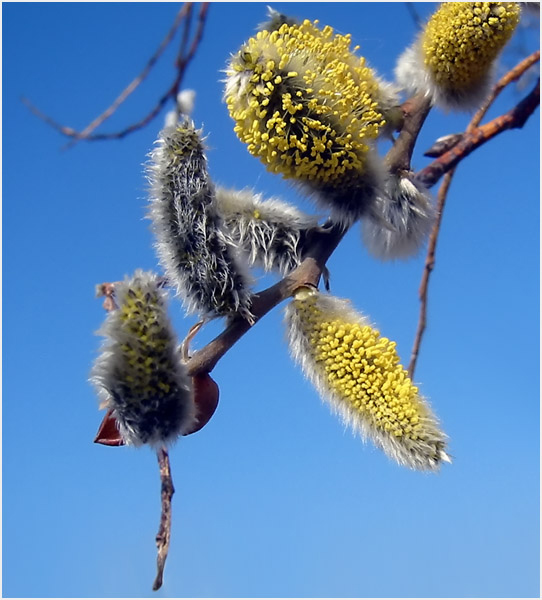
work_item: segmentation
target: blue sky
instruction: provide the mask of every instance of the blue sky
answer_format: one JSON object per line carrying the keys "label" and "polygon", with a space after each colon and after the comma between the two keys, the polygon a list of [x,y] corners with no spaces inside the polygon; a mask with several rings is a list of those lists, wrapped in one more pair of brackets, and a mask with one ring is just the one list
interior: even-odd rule
{"label": "blue sky", "polygon": [[[291,362],[283,339],[281,306],[273,311],[218,364],[213,374],[222,391],[218,411],[204,430],[179,442],[170,453],[175,485],[172,543],[160,597],[535,597],[539,588],[539,111],[522,129],[504,133],[462,163],[451,187],[430,290],[429,321],[416,376],[448,433],[454,462],[436,475],[406,471],[344,429]],[[162,124],[163,114],[145,129],[121,141],[85,143],[61,152],[65,140],[21,105],[21,94],[62,123],[81,129],[102,111],[141,69],[170,26],[179,5],[172,3],[3,3],[3,595],[15,597],[148,597],[155,572],[155,537],[159,516],[159,482],[155,457],[149,449],[109,448],[91,443],[102,416],[87,378],[100,341],[94,334],[104,318],[101,302],[93,297],[95,283],[119,279],[138,268],[158,268],[145,211],[146,189],[142,166]],[[216,182],[233,187],[250,187],[311,209],[285,182],[269,174],[238,142],[221,96],[225,61],[265,17],[265,3],[212,4],[203,43],[184,81],[198,93],[194,120],[208,132],[210,171]],[[418,315],[417,293],[424,255],[407,262],[381,263],[366,254],[355,226],[330,260],[333,294],[349,298],[397,343],[404,362],[408,362]],[[396,57],[412,40],[416,29],[404,3],[278,3],[277,9],[352,33],[369,63],[391,79]],[[103,128],[117,130],[143,116],[173,79],[173,49],[163,58],[145,84]],[[463,130],[469,117],[432,112],[421,134],[413,164],[419,168],[428,163],[421,153],[440,135]],[[501,63],[509,67],[537,47],[537,30],[517,34]],[[510,109],[526,91],[514,87],[502,94],[489,116]],[[194,320],[184,318],[179,304],[171,304],[176,329],[182,337]],[[196,347],[217,335],[219,324],[212,324],[197,338]],[[414,3],[421,16],[429,15],[434,4]]]}

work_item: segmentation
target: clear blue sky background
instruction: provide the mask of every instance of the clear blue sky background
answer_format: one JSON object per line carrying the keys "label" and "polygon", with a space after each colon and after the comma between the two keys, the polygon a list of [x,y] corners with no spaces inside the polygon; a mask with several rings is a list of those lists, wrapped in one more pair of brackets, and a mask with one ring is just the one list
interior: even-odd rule
{"label": "clear blue sky background", "polygon": [[[170,453],[176,487],[172,541],[163,588],[156,596],[538,597],[539,584],[539,111],[521,131],[506,132],[462,163],[451,188],[430,291],[429,323],[416,376],[448,432],[454,463],[435,475],[405,470],[343,429],[290,360],[283,339],[281,307],[269,315],[221,361],[213,373],[222,391],[217,415],[202,432],[181,440]],[[109,448],[91,443],[102,416],[87,378],[100,341],[94,334],[104,317],[101,301],[94,298],[94,284],[157,266],[145,213],[146,191],[142,165],[163,122],[163,114],[146,129],[120,141],[85,144],[61,152],[65,140],[33,115],[19,102],[22,94],[59,121],[80,129],[100,113],[141,69],[170,26],[179,5],[172,3],[3,3],[3,596],[151,597],[159,507],[159,482],[155,457],[149,449]],[[267,173],[236,138],[222,97],[221,72],[228,58],[265,18],[265,3],[212,4],[203,43],[184,83],[198,92],[194,119],[209,135],[211,173],[220,184],[254,188],[309,208],[285,182]],[[354,227],[330,261],[333,294],[351,298],[397,345],[407,363],[419,314],[417,294],[424,257],[385,265],[368,256]],[[275,8],[352,33],[363,54],[382,75],[391,78],[396,56],[412,41],[416,27],[404,3],[278,3]],[[147,82],[103,129],[116,130],[142,117],[172,81],[174,48],[163,58]],[[469,117],[433,112],[421,135],[414,166],[420,168],[429,162],[421,154],[439,135],[463,130]],[[537,28],[519,33],[502,60],[509,67],[537,46]],[[528,89],[511,88],[502,95],[489,116],[511,108]],[[180,336],[195,320],[183,318],[179,303],[170,306]],[[196,340],[199,347],[220,330],[214,324]],[[421,15],[428,15],[435,5],[414,3]]]}

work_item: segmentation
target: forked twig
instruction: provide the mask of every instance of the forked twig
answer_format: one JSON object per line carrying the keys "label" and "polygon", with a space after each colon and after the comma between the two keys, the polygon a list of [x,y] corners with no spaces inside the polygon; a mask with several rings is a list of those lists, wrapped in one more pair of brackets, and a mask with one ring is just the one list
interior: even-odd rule
{"label": "forked twig", "polygon": [[505,130],[523,126],[540,102],[539,80],[533,90],[511,110],[480,127],[481,121],[496,98],[505,87],[517,79],[540,58],[539,50],[519,63],[499,80],[486,100],[471,120],[461,141],[450,150],[439,157],[428,166],[417,174],[416,178],[431,187],[444,173],[444,177],[437,196],[437,218],[430,235],[424,268],[419,290],[420,310],[416,333],[408,369],[410,378],[413,378],[427,321],[428,292],[430,276],[435,266],[436,246],[441,226],[443,213],[448,193],[455,171],[455,166],[475,149],[495,136]]}
{"label": "forked twig", "polygon": [[97,127],[113,114],[126,99],[142,82],[147,76],[159,57],[170,42],[182,21],[185,20],[189,24],[193,3],[186,3],[179,12],[172,26],[156,52],[150,59],[142,72],[117,98],[111,106],[81,131],[62,125],[41,111],[26,98],[20,100],[39,118],[63,135],[72,139],[64,148],[71,147],[80,140],[91,141],[121,139],[147,125],[159,114],[166,103],[171,99],[176,100],[186,69],[196,52],[202,39],[209,6],[209,2],[201,4],[198,20],[198,26],[190,47],[186,54],[188,28],[185,28],[180,47],[175,63],[176,69],[176,76],[173,82],[160,98],[155,106],[148,114],[138,121],[119,131],[107,133],[93,133]]}

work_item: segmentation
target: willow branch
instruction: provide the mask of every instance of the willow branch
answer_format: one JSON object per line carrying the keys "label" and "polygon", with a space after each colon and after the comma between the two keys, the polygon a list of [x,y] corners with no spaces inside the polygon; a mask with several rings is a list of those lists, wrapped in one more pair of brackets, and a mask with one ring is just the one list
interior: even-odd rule
{"label": "willow branch", "polygon": [[172,26],[162,41],[156,52],[150,58],[142,71],[121,93],[110,106],[100,115],[90,123],[70,145],[74,145],[78,141],[82,139],[86,139],[93,131],[114,114],[119,107],[137,88],[147,77],[157,61],[172,40],[179,26],[183,20],[189,21],[189,17],[192,7],[192,3],[186,3],[179,11]]}
{"label": "willow branch", "polygon": [[107,133],[91,133],[105,121],[140,84],[144,80],[171,39],[183,19],[188,20],[192,9],[192,3],[186,3],[178,14],[174,24],[164,39],[158,50],[148,62],[143,72],[121,94],[110,107],[82,131],[78,131],[70,127],[62,125],[38,109],[27,98],[22,98],[22,102],[39,118],[48,124],[61,134],[73,139],[66,147],[72,146],[79,140],[91,141],[121,139],[134,132],[144,127],[156,117],[170,99],[176,100],[177,95],[180,88],[187,68],[194,56],[202,39],[209,6],[208,2],[202,4],[200,10],[198,18],[198,27],[187,54],[183,55],[186,44],[186,28],[181,45],[181,49],[175,61],[176,69],[176,76],[173,82],[148,114],[138,121],[119,131]]}
{"label": "willow branch", "polygon": [[469,124],[469,128],[473,129],[479,125],[490,107],[503,89],[511,83],[518,80],[530,67],[540,60],[540,50],[537,50],[519,63],[502,77],[495,85],[491,93],[476,113]]}
{"label": "willow branch", "polygon": [[162,447],[157,452],[161,483],[161,514],[159,530],[156,536],[156,543],[158,551],[157,562],[157,574],[152,587],[153,591],[159,590],[162,585],[164,569],[169,550],[172,518],[172,497],[175,491],[172,479],[168,452],[166,448]]}
{"label": "willow branch", "polygon": [[[255,318],[255,323],[281,302],[289,297],[300,287],[304,285],[317,286],[327,261],[347,231],[342,226],[334,225],[327,228],[319,228],[313,231],[308,240],[308,244],[304,252],[305,257],[300,265],[287,276],[272,286],[261,292],[254,295],[251,310]],[[192,376],[198,374],[210,372],[223,355],[246,333],[251,329],[251,325],[244,319],[235,318],[221,334],[192,356],[187,365],[188,373]]]}
{"label": "willow branch", "polygon": [[[413,378],[427,321],[428,292],[430,276],[435,266],[436,247],[440,230],[445,205],[448,193],[455,171],[455,166],[462,158],[487,141],[502,131],[516,127],[522,127],[526,121],[539,104],[539,81],[531,93],[509,112],[481,127],[479,125],[481,121],[496,98],[505,86],[516,80],[533,64],[539,59],[540,53],[537,51],[522,61],[499,80],[484,103],[471,120],[465,131],[465,136],[458,144],[435,160],[432,165],[446,159],[446,155],[451,156],[458,152],[461,157],[446,172],[437,196],[437,218],[429,238],[427,254],[419,290],[420,308],[418,323],[409,366],[409,377]],[[470,142],[473,147],[466,150],[462,147]],[[420,176],[425,169],[418,174],[417,178],[423,180]],[[460,152],[468,152],[463,157]],[[426,180],[426,185],[433,185]]]}
{"label": "willow branch", "polygon": [[431,101],[423,94],[417,94],[408,100],[402,105],[403,117],[403,122],[401,130],[394,144],[388,153],[385,159],[388,168],[391,173],[395,173],[401,170],[410,170],[411,166],[411,159],[418,136],[421,129],[431,108]]}
{"label": "willow branch", "polygon": [[427,187],[432,187],[446,173],[452,169],[475,150],[502,132],[510,129],[521,128],[540,104],[540,92],[539,85],[539,79],[532,91],[512,109],[504,114],[483,125],[467,130],[461,141],[416,174],[416,179]]}

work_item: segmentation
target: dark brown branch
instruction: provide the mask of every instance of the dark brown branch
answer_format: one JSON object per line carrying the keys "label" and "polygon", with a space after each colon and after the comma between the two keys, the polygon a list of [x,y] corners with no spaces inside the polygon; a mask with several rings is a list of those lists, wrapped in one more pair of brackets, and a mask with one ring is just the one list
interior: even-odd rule
{"label": "dark brown branch", "polygon": [[539,79],[533,90],[511,110],[504,114],[483,125],[467,131],[461,141],[450,150],[442,155],[416,174],[416,179],[428,187],[432,187],[443,175],[452,169],[475,150],[497,135],[509,129],[521,128],[539,105],[540,101]]}
{"label": "dark brown branch", "polygon": [[450,185],[453,177],[454,171],[452,170],[446,174],[440,187],[437,197],[437,208],[436,206],[437,217],[430,236],[424,269],[419,290],[420,306],[420,311],[417,329],[408,370],[411,380],[414,374],[421,344],[422,338],[425,331],[427,320],[428,287],[430,275],[434,268],[436,247],[438,239],[445,203]]}
{"label": "dark brown branch", "polygon": [[[307,242],[302,263],[287,276],[272,286],[253,295],[252,312],[255,318],[254,324],[278,304],[292,295],[295,290],[304,285],[310,285],[317,286],[327,261],[347,231],[339,225],[329,224],[310,231],[307,235]],[[203,348],[195,353],[188,361],[187,368],[190,376],[207,373],[213,369],[219,360],[252,326],[246,320],[236,317],[228,325],[225,330]],[[97,285],[97,291],[105,291],[101,295],[114,296],[114,289],[115,283],[108,282]],[[165,285],[165,279],[160,284]]]}
{"label": "dark brown branch", "polygon": [[[175,101],[187,68],[193,58],[202,39],[209,6],[208,2],[202,4],[198,19],[198,27],[189,50],[186,56],[177,56],[176,63],[177,71],[175,79],[169,88],[160,98],[155,106],[145,117],[122,130],[115,132],[99,134],[95,133],[88,133],[83,136],[83,132],[79,132],[72,128],[62,125],[43,113],[26,98],[22,98],[23,103],[39,118],[63,135],[73,139],[67,146],[71,146],[78,140],[92,141],[121,139],[149,124],[161,111],[167,102],[171,99]],[[183,9],[183,17],[190,14],[192,3],[187,3]],[[182,48],[187,46],[183,36]],[[88,130],[89,126],[84,131]]]}
{"label": "dark brown branch", "polygon": [[[304,285],[317,285],[327,261],[347,231],[338,224],[328,228],[321,228],[315,231],[309,238],[309,244],[306,250],[304,259],[300,265],[286,277],[271,287],[255,295],[253,299],[252,311],[256,322],[282,301],[290,297],[296,289]],[[221,334],[192,356],[187,365],[188,373],[193,376],[198,374],[210,372],[219,360],[252,326],[244,319],[235,318]]]}
{"label": "dark brown branch", "polygon": [[157,574],[152,587],[153,591],[159,590],[162,585],[164,569],[169,550],[171,529],[172,515],[171,504],[173,495],[175,491],[172,479],[168,452],[166,448],[162,447],[157,452],[161,483],[161,514],[159,530],[156,537],[156,543],[158,551],[157,562]]}
{"label": "dark brown branch", "polygon": [[420,131],[431,108],[431,101],[423,94],[417,94],[405,102],[402,106],[404,121],[400,132],[393,146],[389,151],[386,157],[386,163],[390,172],[395,173],[401,170],[410,170],[411,166],[411,159],[417,138]]}

